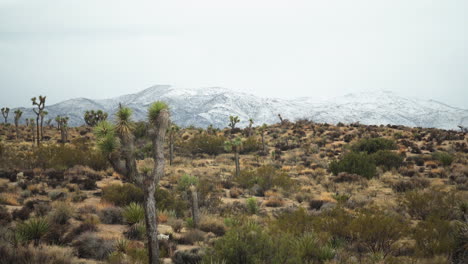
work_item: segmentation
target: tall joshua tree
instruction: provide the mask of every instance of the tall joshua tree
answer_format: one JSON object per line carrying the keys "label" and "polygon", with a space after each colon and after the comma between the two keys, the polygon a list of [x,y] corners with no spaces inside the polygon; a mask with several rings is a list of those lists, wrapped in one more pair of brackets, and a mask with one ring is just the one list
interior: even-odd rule
{"label": "tall joshua tree", "polygon": [[232,150],[235,154],[235,163],[236,173],[236,177],[240,176],[240,163],[239,159],[240,153],[239,155],[242,145],[242,141],[240,137],[238,137],[234,139],[229,141],[225,141],[224,146],[225,150],[229,152],[232,152]]}
{"label": "tall joshua tree", "polygon": [[171,123],[169,130],[169,159],[170,163],[168,164],[172,165],[174,156],[174,144],[177,133],[180,129],[176,124]]}
{"label": "tall joshua tree", "polygon": [[258,131],[261,136],[262,142],[262,152],[265,156],[266,152],[266,148],[265,137],[265,132],[267,128],[267,126],[268,125],[264,124],[262,126],[258,128]]}
{"label": "tall joshua tree", "polygon": [[98,139],[98,147],[107,157],[114,170],[122,175],[129,181],[134,183],[144,190],[144,202],[146,226],[146,233],[148,242],[149,264],[159,264],[159,249],[157,237],[157,226],[156,203],[154,195],[159,181],[164,174],[164,142],[169,123],[169,116],[168,107],[166,103],[158,101],[154,103],[149,107],[148,118],[150,125],[149,134],[152,139],[154,168],[143,168],[139,171],[137,170],[133,129],[133,123],[131,120],[131,109],[120,106],[116,116],[116,123],[112,124],[106,121],[99,123],[95,129],[95,133]]}
{"label": "tall joshua tree", "polygon": [[235,128],[236,124],[240,122],[240,120],[238,116],[230,116],[229,119],[230,119],[229,126],[231,129],[232,132]]}
{"label": "tall joshua tree", "polygon": [[59,129],[61,133],[61,143],[64,144],[68,141],[68,123],[69,117],[66,117],[58,116],[54,119],[57,121]]}
{"label": "tall joshua tree", "polygon": [[248,137],[251,137],[252,135],[252,127],[254,123],[254,121],[251,117],[249,120],[248,133]]}
{"label": "tall joshua tree", "polygon": [[16,134],[16,139],[20,138],[19,137],[19,131],[18,127],[19,125],[19,121],[23,113],[20,109],[18,109],[14,111],[14,119]]}
{"label": "tall joshua tree", "polygon": [[5,107],[1,109],[1,112],[4,119],[4,122],[6,125],[8,117],[10,109],[7,107]]}
{"label": "tall joshua tree", "polygon": [[41,126],[40,133],[40,137],[42,141],[43,139],[44,129],[43,125],[44,119],[45,116],[49,114],[48,113],[47,111],[43,111],[41,112],[40,113],[40,128]]}
{"label": "tall joshua tree", "polygon": [[108,116],[108,113],[104,112],[101,110],[93,111],[95,110],[89,110],[85,112],[84,117],[85,123],[89,126],[93,127],[97,125],[98,123],[106,120]]}
{"label": "tall joshua tree", "polygon": [[44,111],[45,106],[46,96],[39,96],[39,100],[38,102],[36,97],[31,98],[32,104],[33,106],[37,106],[37,110],[36,108],[33,108],[33,110],[36,115],[36,133],[37,145],[40,145],[40,131],[41,129],[39,125],[40,123],[39,121],[43,111]]}

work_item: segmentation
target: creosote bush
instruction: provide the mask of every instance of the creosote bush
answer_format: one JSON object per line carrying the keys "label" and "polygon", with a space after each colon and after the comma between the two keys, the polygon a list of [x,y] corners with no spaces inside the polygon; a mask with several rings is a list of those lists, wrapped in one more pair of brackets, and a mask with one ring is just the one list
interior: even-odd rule
{"label": "creosote bush", "polygon": [[337,175],[341,172],[345,172],[353,174],[357,174],[369,179],[373,178],[376,174],[376,166],[372,157],[365,153],[359,153],[351,152],[346,154],[339,160],[335,160],[330,163],[329,168],[333,174]]}
{"label": "creosote bush", "polygon": [[262,191],[264,192],[274,187],[279,187],[287,191],[291,189],[294,185],[294,183],[291,179],[286,172],[277,169],[271,165],[264,165],[256,169],[250,170],[245,170],[241,171],[240,176],[233,179],[238,183],[239,183],[241,187],[246,188],[250,188],[257,184],[261,187]]}
{"label": "creosote bush", "polygon": [[351,149],[356,152],[366,152],[367,154],[371,154],[376,152],[380,150],[393,150],[397,148],[396,144],[393,140],[384,138],[370,138],[366,139],[363,139],[359,141],[351,146]]}
{"label": "creosote bush", "polygon": [[124,206],[128,205],[133,202],[134,203],[142,203],[144,196],[143,191],[135,185],[128,183],[122,184],[124,185],[115,184],[107,186],[102,189],[102,199],[106,201],[110,202],[118,206]]}

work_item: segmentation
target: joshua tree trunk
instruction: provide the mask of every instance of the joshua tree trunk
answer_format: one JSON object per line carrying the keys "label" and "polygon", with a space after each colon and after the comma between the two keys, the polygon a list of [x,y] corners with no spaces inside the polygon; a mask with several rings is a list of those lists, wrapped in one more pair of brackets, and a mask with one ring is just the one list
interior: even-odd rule
{"label": "joshua tree trunk", "polygon": [[174,145],[172,141],[172,140],[171,138],[170,147],[170,164],[171,166],[173,162],[174,152]]}
{"label": "joshua tree trunk", "polygon": [[192,216],[195,229],[196,228],[198,228],[200,219],[199,207],[198,202],[198,197],[197,190],[195,186],[191,186],[190,189],[192,197]]}
{"label": "joshua tree trunk", "polygon": [[261,135],[262,141],[262,148],[263,154],[266,154],[266,149],[264,136],[263,131]]}
{"label": "joshua tree trunk", "polygon": [[39,147],[40,143],[40,128],[39,115],[37,115],[36,122],[36,136],[37,144]]}
{"label": "joshua tree trunk", "polygon": [[237,146],[235,148],[235,159],[236,173],[236,177],[239,177],[240,175],[240,170],[239,153],[239,148],[241,147]]}
{"label": "joshua tree trunk", "polygon": [[159,112],[157,118],[153,121],[154,125],[150,134],[153,139],[153,150],[154,167],[153,172],[145,175],[143,181],[143,187],[145,190],[145,196],[146,226],[146,230],[148,242],[149,258],[149,264],[159,264],[159,249],[157,237],[157,224],[156,203],[154,195],[155,193],[155,188],[164,174],[164,167],[165,163],[164,156],[164,145],[165,137],[169,121],[169,115],[168,110],[164,109]]}
{"label": "joshua tree trunk", "polygon": [[42,142],[43,138],[43,134],[44,132],[43,123],[44,118],[42,115],[40,118],[40,138]]}

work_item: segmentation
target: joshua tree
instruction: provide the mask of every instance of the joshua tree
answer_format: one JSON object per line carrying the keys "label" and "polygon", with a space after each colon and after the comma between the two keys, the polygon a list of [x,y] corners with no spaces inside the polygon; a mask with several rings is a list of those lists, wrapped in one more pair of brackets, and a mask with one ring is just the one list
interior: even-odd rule
{"label": "joshua tree", "polygon": [[229,119],[230,119],[229,128],[230,126],[232,131],[233,129],[234,131],[236,124],[240,122],[240,120],[238,116],[230,116]]}
{"label": "joshua tree", "polygon": [[16,134],[16,139],[20,138],[19,137],[19,131],[18,127],[19,125],[19,121],[23,113],[20,109],[18,109],[14,111],[14,119]]}
{"label": "joshua tree", "polygon": [[43,111],[44,111],[45,106],[46,96],[39,96],[39,102],[37,102],[37,98],[35,97],[31,98],[32,104],[33,106],[37,106],[37,109],[34,108],[33,110],[36,115],[36,125],[37,123],[36,129],[36,133],[37,145],[40,145],[40,130],[43,129],[39,127],[40,122],[39,121]]}
{"label": "joshua tree", "polygon": [[68,123],[69,117],[66,117],[58,116],[54,119],[57,121],[61,134],[61,143],[64,144],[68,141]]}
{"label": "joshua tree", "polygon": [[57,130],[60,130],[60,123],[61,117],[60,116],[56,116],[54,120],[56,121],[57,125]]}
{"label": "joshua tree", "polygon": [[131,109],[120,106],[116,116],[116,124],[112,124],[106,121],[100,122],[95,129],[95,133],[98,139],[98,147],[108,158],[115,171],[124,176],[125,179],[134,183],[144,190],[144,200],[146,227],[146,233],[148,242],[149,264],[159,264],[159,249],[157,237],[157,226],[156,203],[154,195],[156,187],[160,179],[164,174],[164,142],[169,123],[169,115],[167,103],[157,101],[149,106],[148,116],[150,127],[149,134],[152,139],[154,164],[153,168],[143,168],[139,171],[137,170],[133,129],[133,123],[131,120]]}
{"label": "joshua tree", "polygon": [[198,195],[197,190],[195,185],[191,185],[193,186],[190,186],[190,189],[192,197],[192,217],[195,229],[196,228],[198,228],[200,220],[200,215],[198,201]]}
{"label": "joshua tree", "polygon": [[254,123],[253,119],[251,117],[249,120],[248,135],[249,138],[252,134],[252,127]]}
{"label": "joshua tree", "polygon": [[279,120],[280,118],[280,122],[282,125],[284,121],[281,115],[282,114],[278,114]]}
{"label": "joshua tree", "polygon": [[174,156],[174,145],[175,137],[180,129],[178,126],[172,123],[169,129],[169,152],[170,150],[169,157],[170,165],[172,165]]}
{"label": "joshua tree", "polygon": [[87,125],[92,127],[96,126],[99,122],[104,121],[107,119],[108,115],[107,113],[101,110],[93,111],[95,110],[88,111],[90,110],[86,111],[84,115],[84,119]]}
{"label": "joshua tree", "polygon": [[234,151],[235,155],[235,161],[236,173],[236,177],[240,176],[240,168],[239,155],[242,145],[242,141],[240,137],[238,137],[234,139],[229,141],[225,141],[224,146],[225,150],[229,152],[230,152]]}
{"label": "joshua tree", "polygon": [[265,154],[266,154],[266,147],[265,140],[264,136],[265,138],[265,133],[267,126],[268,125],[264,124],[262,126],[258,128],[259,132],[260,136],[261,134],[262,144],[262,153]]}
{"label": "joshua tree", "polygon": [[2,116],[4,117],[4,122],[6,125],[8,117],[10,109],[7,107],[5,107],[1,109]]}
{"label": "joshua tree", "polygon": [[49,114],[48,113],[47,111],[43,111],[41,112],[40,113],[40,137],[42,141],[43,139],[44,129],[43,125],[44,117]]}

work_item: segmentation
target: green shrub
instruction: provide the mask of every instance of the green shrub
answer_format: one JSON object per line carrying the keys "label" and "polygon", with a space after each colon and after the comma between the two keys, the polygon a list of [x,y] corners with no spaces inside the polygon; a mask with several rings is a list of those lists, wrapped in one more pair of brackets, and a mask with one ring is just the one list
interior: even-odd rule
{"label": "green shrub", "polygon": [[384,138],[369,138],[367,139],[362,139],[358,142],[352,145],[351,149],[356,152],[365,152],[369,154],[375,153],[376,152],[380,150],[392,150],[397,149],[397,147],[396,143],[392,140]]}
{"label": "green shrub", "polygon": [[74,209],[70,204],[63,202],[61,202],[56,204],[54,210],[50,213],[48,218],[51,223],[59,225],[63,225],[67,223],[70,218],[74,215]]}
{"label": "green shrub", "polygon": [[365,247],[374,254],[381,252],[386,256],[392,252],[394,244],[407,233],[407,224],[403,219],[397,215],[388,215],[383,211],[376,209],[362,211],[353,219],[348,228],[352,238]]}
{"label": "green shrub", "polygon": [[381,166],[385,170],[387,171],[392,169],[393,168],[397,169],[398,168],[402,165],[403,161],[403,157],[400,155],[394,152],[386,150],[380,150],[375,153],[372,154],[371,157],[374,162],[377,166]]}
{"label": "green shrub", "polygon": [[99,260],[103,260],[107,258],[112,251],[114,251],[114,241],[110,240],[106,240],[97,236],[95,233],[87,232],[79,236],[73,245],[76,248],[78,257],[83,258],[89,258]]}
{"label": "green shrub", "polygon": [[224,143],[227,139],[223,136],[211,135],[204,133],[202,134],[197,134],[187,142],[186,147],[188,151],[192,154],[200,154],[202,153],[212,155],[218,155],[224,152]]}
{"label": "green shrub", "polygon": [[250,137],[249,137],[245,140],[242,143],[242,147],[240,151],[241,154],[245,154],[250,153],[257,151],[261,149],[261,145],[256,137],[252,136]]}
{"label": "green shrub", "polygon": [[251,214],[257,214],[259,210],[259,208],[257,200],[255,197],[251,197],[246,200],[246,204],[248,212]]}
{"label": "green shrub", "polygon": [[456,244],[456,226],[449,221],[443,220],[436,217],[429,217],[427,220],[419,222],[415,229],[413,233],[413,237],[416,242],[416,252],[420,255],[426,257],[433,257],[437,255],[450,255],[455,248]]}
{"label": "green shrub", "polygon": [[364,153],[359,153],[351,152],[344,155],[339,161],[335,160],[330,163],[329,168],[333,174],[337,175],[341,172],[345,172],[353,174],[357,174],[362,176],[368,179],[370,179],[374,177],[376,173],[376,166],[372,158],[368,154]]}
{"label": "green shrub", "polygon": [[244,188],[250,188],[257,184],[258,184],[264,192],[276,186],[281,188],[286,191],[290,190],[293,186],[293,182],[286,172],[277,169],[271,165],[264,165],[254,170],[247,170],[241,171],[240,175],[234,179],[238,183]]}
{"label": "green shrub", "polygon": [[129,205],[125,207],[123,212],[123,216],[126,222],[127,223],[131,225],[137,223],[141,221],[144,221],[145,217],[145,213],[144,209],[140,204],[134,203],[130,203]]}
{"label": "green shrub", "polygon": [[446,152],[436,152],[432,154],[432,157],[440,162],[444,166],[450,166],[454,160],[454,157],[450,154]]}
{"label": "green shrub", "polygon": [[279,215],[277,219],[273,220],[269,225],[270,231],[272,233],[278,233],[282,232],[289,233],[295,236],[298,236],[304,233],[311,232],[313,229],[313,224],[314,216],[308,215],[305,209],[301,207],[297,210],[293,212],[286,212]]}
{"label": "green shrub", "polygon": [[435,189],[427,189],[425,190],[419,190],[409,191],[404,194],[402,201],[403,206],[412,217],[419,220],[425,220],[432,216],[435,217],[447,220],[451,220],[460,219],[460,209],[459,205],[461,204],[462,200],[456,192],[446,192]]}
{"label": "green shrub", "polygon": [[144,199],[144,194],[141,189],[134,185],[129,183],[126,183],[122,185],[117,184],[113,184],[103,188],[102,191],[102,199],[106,201],[110,202],[118,206],[124,206],[128,205],[133,202],[134,203],[142,203]]}
{"label": "green shrub", "polygon": [[49,224],[45,218],[31,218],[17,225],[16,231],[20,241],[27,242],[33,241],[36,246],[38,245],[41,238],[45,236],[49,229]]}
{"label": "green shrub", "polygon": [[66,249],[67,248],[55,247],[51,248],[49,247],[45,248],[28,246],[30,247],[18,246],[14,247],[10,245],[1,243],[0,246],[0,263],[5,264],[11,264],[16,263],[20,264],[33,263],[39,263],[62,264],[68,264],[77,263],[75,262],[72,250]]}
{"label": "green shrub", "polygon": [[122,224],[123,222],[123,212],[122,208],[111,206],[113,207],[109,207],[105,208],[98,212],[99,217],[101,221],[105,224]]}
{"label": "green shrub", "polygon": [[334,249],[328,246],[321,246],[315,234],[311,233],[305,233],[294,240],[290,254],[300,261],[295,263],[322,263],[325,261],[333,259],[335,255]]}
{"label": "green shrub", "polygon": [[198,183],[198,179],[197,177],[186,174],[184,174],[178,181],[177,189],[180,191],[188,191],[190,186],[194,185],[195,187]]}

